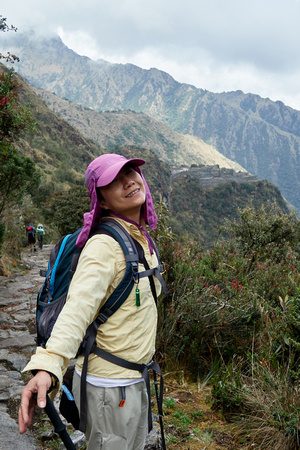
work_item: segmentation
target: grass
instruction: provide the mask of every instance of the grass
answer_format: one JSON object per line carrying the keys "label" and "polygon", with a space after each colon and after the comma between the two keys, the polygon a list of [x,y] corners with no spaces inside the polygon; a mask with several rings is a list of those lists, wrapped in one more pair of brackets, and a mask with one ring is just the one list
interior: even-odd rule
{"label": "grass", "polygon": [[[223,420],[221,414],[212,410],[211,405],[211,401],[210,388],[206,385],[200,387],[195,383],[187,381],[181,372],[178,378],[165,376],[164,413],[163,421],[165,434],[166,445],[168,450],[179,450],[186,449],[193,450],[208,449],[213,450],[230,449],[239,448],[234,446],[235,440],[231,429],[231,425]],[[155,406],[152,412],[156,412]]]}
{"label": "grass", "polygon": [[283,373],[263,367],[256,373],[254,378],[244,378],[242,390],[241,394],[243,398],[243,409],[248,413],[242,416],[242,422],[239,416],[236,422],[237,435],[245,444],[245,448],[269,449],[280,450],[284,449],[289,450],[295,450],[300,448],[300,394],[299,385],[291,383],[289,372]]}

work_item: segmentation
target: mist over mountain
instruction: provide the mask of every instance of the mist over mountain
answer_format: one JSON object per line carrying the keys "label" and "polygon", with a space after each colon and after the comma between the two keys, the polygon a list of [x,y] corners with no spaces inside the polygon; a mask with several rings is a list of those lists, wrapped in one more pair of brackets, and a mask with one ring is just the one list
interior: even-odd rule
{"label": "mist over mountain", "polygon": [[[253,94],[244,94],[240,91],[218,94],[177,82],[167,73],[155,69],[145,70],[131,64],[112,64],[102,60],[93,61],[86,57],[78,55],[63,44],[59,37],[40,37],[33,34],[22,35],[17,33],[1,45],[20,56],[20,63],[15,64],[15,70],[22,74],[32,84],[73,102],[98,111],[130,110],[144,113],[161,122],[174,131],[196,136],[230,159],[235,161],[252,174],[261,179],[266,179],[277,186],[288,201],[296,207],[300,209],[300,112],[286,106],[281,102],[273,102]],[[174,150],[170,145],[169,154]],[[165,151],[168,152],[168,144]]]}

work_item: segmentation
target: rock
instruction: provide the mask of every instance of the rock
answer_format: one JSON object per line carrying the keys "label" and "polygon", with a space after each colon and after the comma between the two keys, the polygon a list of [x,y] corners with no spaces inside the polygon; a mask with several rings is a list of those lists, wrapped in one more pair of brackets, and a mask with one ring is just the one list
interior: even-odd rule
{"label": "rock", "polygon": [[15,371],[10,371],[6,370],[6,371],[2,369],[0,373],[0,402],[6,402],[12,398],[20,394],[25,384],[22,382],[20,373]]}
{"label": "rock", "polygon": [[[7,359],[7,355],[9,354],[9,350],[5,349],[1,349],[0,352],[0,362],[8,360]],[[0,374],[1,372],[1,364],[0,366]]]}
{"label": "rock", "polygon": [[17,314],[13,315],[14,320],[20,323],[26,323],[34,317],[30,312],[28,312],[24,314]]}
{"label": "rock", "polygon": [[10,315],[6,313],[2,312],[0,312],[0,325],[6,324],[4,325],[10,325],[14,324],[14,322]]}
{"label": "rock", "polygon": [[42,440],[51,440],[53,439],[55,435],[54,430],[48,430],[44,432],[41,435]]}
{"label": "rock", "polygon": [[16,348],[35,347],[35,335],[32,335],[24,333],[21,335],[2,340],[0,343],[0,349],[5,348],[12,347]]}
{"label": "rock", "polygon": [[28,296],[23,295],[25,294],[20,293],[20,296],[16,297],[14,297],[14,295],[15,289],[12,289],[8,292],[2,292],[6,289],[4,288],[6,287],[0,286],[0,307],[3,306],[13,305],[17,304],[22,303],[28,300]]}
{"label": "rock", "polygon": [[5,339],[9,338],[10,334],[9,330],[0,330],[0,339]]}
{"label": "rock", "polygon": [[18,371],[22,371],[27,364],[28,360],[29,359],[25,356],[21,354],[16,353],[12,353],[7,355],[7,359],[6,359],[8,363],[11,367],[14,370]]}
{"label": "rock", "polygon": [[7,412],[5,404],[0,404],[0,424],[1,434],[0,449],[7,450],[39,450],[40,448],[37,444],[33,434],[29,431],[22,435],[20,435],[18,430],[18,426],[14,419],[11,418]]}
{"label": "rock", "polygon": [[[78,449],[86,443],[86,438],[84,434],[78,430],[77,430],[72,434],[70,436],[76,448]],[[59,447],[59,450],[64,450],[65,448],[65,446],[62,442]]]}
{"label": "rock", "polygon": [[147,435],[145,443],[144,450],[150,450],[159,449],[161,448],[160,441],[160,434],[159,425],[154,423],[153,424],[153,428],[149,434]]}

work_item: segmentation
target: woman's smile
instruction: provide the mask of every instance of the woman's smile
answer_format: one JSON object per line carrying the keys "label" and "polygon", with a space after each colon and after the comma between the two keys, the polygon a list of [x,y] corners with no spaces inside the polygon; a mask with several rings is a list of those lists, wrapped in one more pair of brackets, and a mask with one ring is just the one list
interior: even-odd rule
{"label": "woman's smile", "polygon": [[127,198],[132,196],[139,192],[141,190],[139,188],[135,190],[126,196]]}

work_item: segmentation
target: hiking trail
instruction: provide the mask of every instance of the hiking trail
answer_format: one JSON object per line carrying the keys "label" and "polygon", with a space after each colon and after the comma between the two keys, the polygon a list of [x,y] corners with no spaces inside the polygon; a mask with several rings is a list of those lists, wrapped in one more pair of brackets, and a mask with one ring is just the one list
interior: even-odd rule
{"label": "hiking trail", "polygon": [[[42,251],[36,246],[37,252],[31,252],[27,247],[22,254],[22,264],[20,270],[7,277],[0,276],[0,431],[0,450],[41,450],[47,448],[46,441],[51,442],[51,433],[46,432],[44,438],[46,443],[41,445],[36,439],[34,434],[30,429],[23,435],[19,434],[16,414],[20,401],[20,395],[25,384],[22,378],[21,372],[26,365],[35,349],[35,339],[36,335],[35,318],[36,298],[44,279],[40,274],[40,269],[47,269],[52,245],[44,245]],[[159,432],[158,425],[154,423],[154,428],[147,438],[144,450],[158,449]],[[85,436],[76,430],[72,438],[76,440],[75,444],[78,449],[85,443]],[[12,405],[14,405],[14,414],[12,414]],[[66,448],[61,443],[60,448]],[[56,400],[55,407],[59,406]]]}

